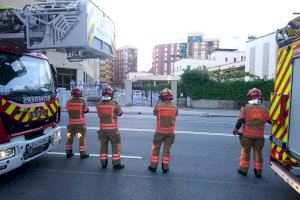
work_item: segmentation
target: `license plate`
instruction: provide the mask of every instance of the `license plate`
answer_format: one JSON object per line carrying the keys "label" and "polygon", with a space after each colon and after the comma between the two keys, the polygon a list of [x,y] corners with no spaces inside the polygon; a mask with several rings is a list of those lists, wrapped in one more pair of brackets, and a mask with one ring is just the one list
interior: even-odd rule
{"label": "license plate", "polygon": [[29,148],[30,146],[32,150],[33,149],[37,147],[41,146],[49,142],[49,140],[47,137],[36,141],[29,144]]}
{"label": "license plate", "polygon": [[30,118],[35,118],[39,117],[44,116],[48,113],[45,112],[47,111],[43,109],[37,109],[39,110],[34,110],[34,111],[29,113]]}

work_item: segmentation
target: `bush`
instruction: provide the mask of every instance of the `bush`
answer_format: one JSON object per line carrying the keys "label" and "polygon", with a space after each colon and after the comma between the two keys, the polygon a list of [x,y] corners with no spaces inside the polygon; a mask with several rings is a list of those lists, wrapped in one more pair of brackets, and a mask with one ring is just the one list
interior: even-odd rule
{"label": "bush", "polygon": [[273,91],[274,84],[274,80],[268,80],[256,79],[249,81],[239,80],[242,78],[235,79],[233,74],[229,75],[233,80],[221,82],[211,79],[207,71],[195,70],[189,70],[184,72],[182,76],[182,83],[179,82],[178,87],[178,93],[185,91],[194,100],[203,99],[226,100],[244,101],[247,100],[247,94],[249,90],[255,87],[261,90],[263,94],[263,98],[266,100],[270,99],[271,92]]}

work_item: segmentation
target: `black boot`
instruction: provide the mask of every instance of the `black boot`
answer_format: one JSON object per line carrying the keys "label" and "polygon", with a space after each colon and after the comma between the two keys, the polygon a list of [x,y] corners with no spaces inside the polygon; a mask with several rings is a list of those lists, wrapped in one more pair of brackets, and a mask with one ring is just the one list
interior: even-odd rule
{"label": "black boot", "polygon": [[153,173],[156,173],[157,168],[153,168],[150,166],[148,166],[148,170]]}
{"label": "black boot", "polygon": [[67,152],[69,153],[66,153],[66,157],[69,158],[73,157],[74,155],[75,154],[71,152]]}
{"label": "black boot", "polygon": [[247,176],[247,172],[244,172],[239,169],[236,171],[243,176]]}
{"label": "black boot", "polygon": [[102,161],[101,164],[102,169],[106,169],[108,164],[108,163],[107,159],[106,161]]}
{"label": "black boot", "polygon": [[89,154],[82,154],[84,155],[80,155],[80,159],[85,159],[89,157]]}
{"label": "black boot", "polygon": [[164,167],[164,164],[162,164],[162,170],[164,174],[168,173],[169,171],[169,169]]}
{"label": "black boot", "polygon": [[255,169],[254,168],[254,173],[256,177],[257,178],[261,178],[261,174],[258,174],[257,170]]}
{"label": "black boot", "polygon": [[119,165],[114,165],[113,168],[113,170],[119,170],[124,168],[126,166],[123,164],[117,164]]}

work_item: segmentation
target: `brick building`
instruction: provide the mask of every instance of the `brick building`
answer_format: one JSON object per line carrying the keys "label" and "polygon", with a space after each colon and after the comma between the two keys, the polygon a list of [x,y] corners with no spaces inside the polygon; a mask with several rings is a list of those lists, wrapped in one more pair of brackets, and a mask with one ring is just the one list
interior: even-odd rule
{"label": "brick building", "polygon": [[114,77],[114,85],[117,87],[122,87],[125,85],[126,75],[131,72],[137,72],[137,60],[138,52],[136,48],[128,46],[122,48],[120,48],[116,50],[115,66]]}
{"label": "brick building", "polygon": [[156,45],[153,50],[152,59],[152,70],[153,75],[173,75],[174,72],[173,67],[174,62],[180,59],[186,55],[185,48],[186,50],[186,44],[184,43],[172,43],[170,44],[164,44]]}

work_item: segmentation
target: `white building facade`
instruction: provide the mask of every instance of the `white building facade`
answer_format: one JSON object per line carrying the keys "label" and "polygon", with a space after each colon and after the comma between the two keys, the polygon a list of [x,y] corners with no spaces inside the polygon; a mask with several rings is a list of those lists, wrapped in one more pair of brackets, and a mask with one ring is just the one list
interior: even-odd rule
{"label": "white building facade", "polygon": [[216,60],[219,62],[223,62],[223,64],[235,63],[236,62],[245,61],[246,59],[246,53],[243,51],[237,51],[234,49],[215,49],[217,50],[213,50],[210,55],[210,59],[215,60]]}
{"label": "white building facade", "polygon": [[[235,66],[239,68],[243,65],[245,65],[245,58],[246,60],[245,52],[240,51],[236,51],[236,49],[217,49],[212,51],[209,57],[209,59],[182,59],[174,63],[174,74],[175,76],[179,76],[183,74],[184,70],[188,69],[186,68],[194,69],[199,67],[207,69],[209,71],[222,70],[222,68],[226,69],[231,68],[231,70],[233,70]],[[231,66],[229,67],[226,66]]]}
{"label": "white building facade", "polygon": [[58,87],[63,87],[69,89],[70,85],[70,83],[73,79],[77,84],[82,83],[82,84],[97,81],[99,82],[100,76],[99,70],[100,64],[100,60],[98,59],[91,59],[85,60],[78,62],[69,62],[67,59],[67,55],[66,53],[51,51],[46,51],[46,55],[49,59],[49,63],[54,65],[57,69],[58,73]]}
{"label": "white building facade", "polygon": [[260,77],[261,78],[269,79],[273,79],[275,76],[276,56],[278,47],[276,41],[276,32],[271,33],[254,39],[246,42],[246,62],[245,71],[256,75]]}

